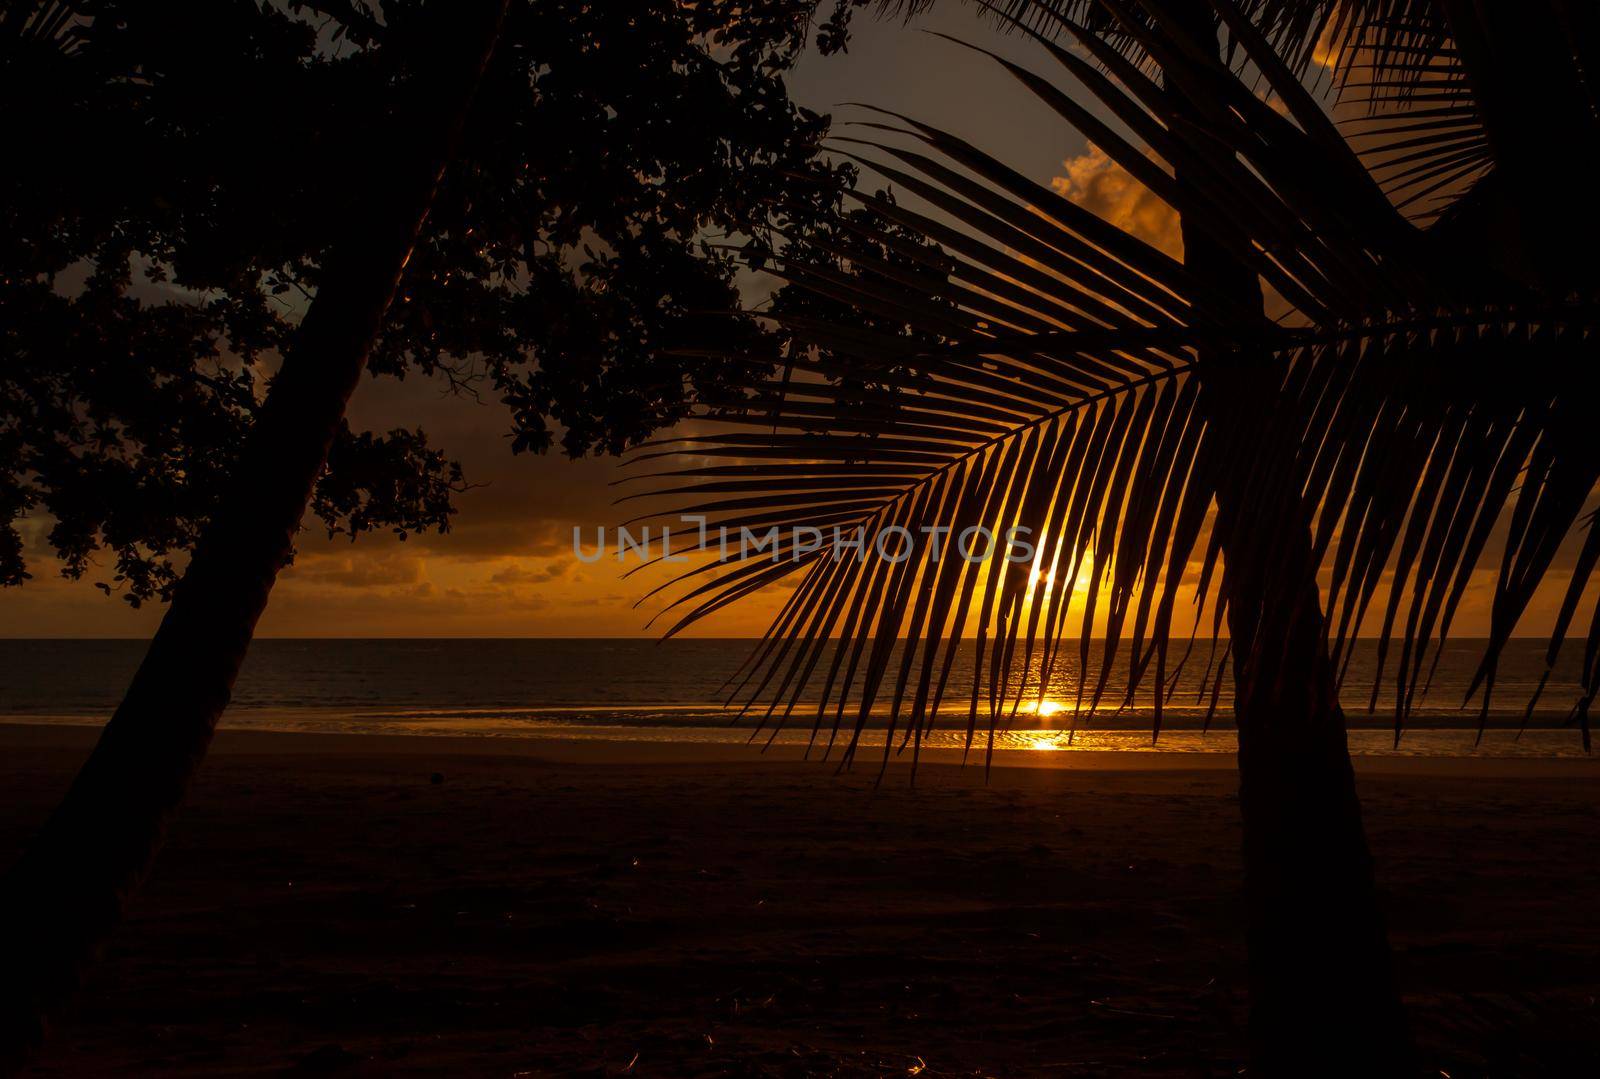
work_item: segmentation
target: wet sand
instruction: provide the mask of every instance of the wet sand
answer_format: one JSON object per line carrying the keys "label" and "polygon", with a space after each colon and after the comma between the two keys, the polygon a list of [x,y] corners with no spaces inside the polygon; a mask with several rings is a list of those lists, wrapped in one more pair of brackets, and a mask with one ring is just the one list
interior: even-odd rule
{"label": "wet sand", "polygon": [[[914,788],[901,768],[874,789],[875,762],[864,758],[854,774],[734,747],[225,732],[133,915],[32,1074],[730,1075],[1234,1076],[1242,1065],[1244,1004],[1235,779],[1230,759],[1170,754],[1034,753],[985,774],[937,754],[923,760]],[[1404,985],[1430,1074],[1495,1077],[1596,1074],[1600,1069],[1600,761],[1366,759],[1357,765]],[[93,737],[92,730],[0,725],[0,856],[10,857],[49,811]]]}

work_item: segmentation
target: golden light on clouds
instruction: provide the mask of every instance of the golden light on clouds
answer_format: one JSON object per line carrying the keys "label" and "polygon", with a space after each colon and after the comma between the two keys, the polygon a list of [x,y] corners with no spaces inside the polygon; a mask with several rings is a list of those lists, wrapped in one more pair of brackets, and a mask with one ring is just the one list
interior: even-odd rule
{"label": "golden light on clouds", "polygon": [[1342,59],[1340,47],[1335,37],[1335,29],[1342,20],[1330,19],[1324,26],[1312,53],[1312,61],[1317,67],[1330,71],[1334,70]]}
{"label": "golden light on clouds", "polygon": [[1091,142],[1085,153],[1062,161],[1063,174],[1051,179],[1051,186],[1057,193],[1175,258],[1182,258],[1182,243],[1178,213]]}

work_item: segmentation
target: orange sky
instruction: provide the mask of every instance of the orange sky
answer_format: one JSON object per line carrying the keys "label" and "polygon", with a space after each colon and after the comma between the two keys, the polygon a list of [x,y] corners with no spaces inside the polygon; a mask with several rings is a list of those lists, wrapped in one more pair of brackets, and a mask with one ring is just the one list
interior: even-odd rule
{"label": "orange sky", "polygon": [[[653,633],[644,624],[658,606],[631,606],[659,577],[622,581],[616,562],[582,565],[571,553],[571,529],[582,526],[586,538],[627,516],[611,506],[615,461],[509,455],[504,432],[509,428],[501,406],[444,396],[438,385],[417,379],[366,381],[352,403],[353,423],[378,429],[423,426],[433,442],[462,459],[476,488],[461,495],[454,531],[401,542],[382,534],[355,543],[306,534],[297,563],[282,576],[259,632],[266,636],[629,636]],[[863,18],[845,57],[807,57],[790,82],[797,99],[825,111],[843,101],[863,101],[917,115],[970,139],[1158,247],[1177,249],[1174,214],[984,59],[930,35]],[[136,611],[83,582],[63,581],[42,549],[43,520],[23,524],[33,550],[35,581],[0,593],[0,636],[147,636],[160,616],[159,605]],[[763,631],[786,591],[777,588],[722,611],[693,630],[701,636],[749,636]],[[998,36],[954,5],[919,23],[974,39],[1048,71],[1025,42]],[[1469,636],[1486,626],[1487,577],[1467,600],[1456,632]],[[1554,606],[1563,582],[1553,579],[1542,609]],[[1530,632],[1549,616],[1543,609],[1528,621]]]}

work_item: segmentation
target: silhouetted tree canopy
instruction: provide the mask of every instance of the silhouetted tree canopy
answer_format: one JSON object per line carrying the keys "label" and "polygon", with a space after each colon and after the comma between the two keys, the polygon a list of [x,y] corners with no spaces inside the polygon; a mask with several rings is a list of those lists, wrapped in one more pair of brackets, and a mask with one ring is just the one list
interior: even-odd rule
{"label": "silhouetted tree canopy", "polygon": [[[102,549],[115,557],[115,580],[130,603],[166,595],[228,476],[279,355],[320,283],[321,263],[352,208],[383,182],[380,147],[408,134],[389,108],[411,58],[428,48],[417,0],[173,0],[76,0],[15,5],[0,13],[0,89],[8,154],[0,242],[0,458],[0,581],[14,585],[28,576],[18,519],[42,512],[54,520],[48,542],[76,577]],[[744,383],[778,344],[753,323],[724,314],[739,307],[734,264],[717,243],[805,224],[837,197],[837,171],[812,160],[828,121],[791,103],[782,76],[806,40],[808,10],[789,1],[719,2],[533,0],[516,5],[470,122],[461,156],[450,169],[369,366],[376,377],[444,373],[457,387],[500,397],[512,410],[511,449],[545,451],[557,440],[568,455],[617,450],[684,415],[695,394]],[[464,474],[419,429],[346,433],[336,445],[312,507],[331,532],[446,528]],[[680,342],[744,358],[712,360],[673,352]]]}

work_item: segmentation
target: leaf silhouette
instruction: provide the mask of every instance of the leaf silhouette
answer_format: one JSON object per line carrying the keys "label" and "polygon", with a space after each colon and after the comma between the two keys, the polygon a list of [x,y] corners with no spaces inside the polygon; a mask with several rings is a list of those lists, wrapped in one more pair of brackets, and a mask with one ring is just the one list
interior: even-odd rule
{"label": "leaf silhouette", "polygon": [[[857,212],[828,237],[796,237],[768,269],[835,306],[835,319],[771,313],[791,337],[791,378],[705,410],[719,433],[639,455],[636,463],[672,454],[741,463],[657,471],[648,494],[676,513],[771,511],[766,520],[848,536],[898,530],[907,558],[843,557],[787,539],[777,562],[701,567],[681,626],[793,573],[801,580],[730,693],[774,729],[795,716],[808,684],[819,687],[811,738],[848,767],[874,714],[888,725],[882,764],[946,716],[965,727],[968,750],[1054,690],[1074,614],[1080,627],[1071,721],[1105,706],[1127,707],[1149,685],[1155,729],[1192,647],[1171,663],[1173,618],[1181,597],[1219,626],[1231,589],[1212,503],[1219,476],[1242,477],[1256,499],[1302,500],[1314,523],[1311,546],[1336,670],[1347,666],[1357,632],[1377,632],[1380,676],[1391,675],[1396,735],[1421,697],[1475,572],[1494,572],[1488,643],[1470,693],[1487,717],[1498,658],[1568,538],[1586,530],[1548,653],[1553,665],[1600,555],[1588,502],[1600,477],[1600,443],[1587,436],[1597,386],[1595,298],[1506,282],[1489,261],[1464,266],[1444,227],[1405,214],[1403,192],[1489,167],[1471,92],[1449,71],[1452,43],[1411,4],[1214,4],[1232,45],[1234,64],[1220,62],[1155,3],[1013,5],[1005,13],[1042,43],[1056,70],[1047,76],[995,58],[1020,84],[1198,227],[1239,253],[1291,309],[1277,324],[1231,310],[1168,256],[1096,218],[955,135],[894,113],[844,149],[919,204],[862,192]],[[1331,31],[1378,72],[1372,95],[1410,110],[1365,128],[1391,140],[1381,156],[1352,145],[1301,80],[1317,35]],[[1244,443],[1203,419],[1199,389],[1234,384],[1269,402]],[[1027,560],[949,558],[949,543],[1024,530],[1035,548]],[[1591,620],[1575,717],[1583,728],[1600,679],[1600,609]],[[1271,533],[1229,537],[1229,555],[1270,562],[1279,546]],[[1207,105],[1203,126],[1167,106],[1172,89]],[[1223,670],[1211,655],[1200,688],[1215,709]],[[962,639],[972,651],[970,682],[950,684]],[[1105,700],[1115,662],[1130,672],[1121,701]],[[1082,103],[1092,99],[1135,137],[1127,139]],[[1247,69],[1277,96],[1275,109],[1240,74]]]}

